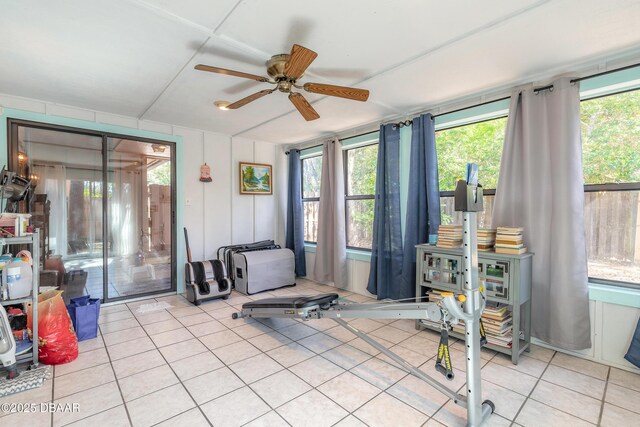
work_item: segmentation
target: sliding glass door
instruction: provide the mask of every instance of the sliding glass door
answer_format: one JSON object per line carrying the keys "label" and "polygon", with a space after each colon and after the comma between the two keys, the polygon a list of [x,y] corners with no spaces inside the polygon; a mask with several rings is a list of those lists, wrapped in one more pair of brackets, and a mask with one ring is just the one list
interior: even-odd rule
{"label": "sliding glass door", "polygon": [[66,299],[88,294],[109,301],[175,290],[175,177],[175,148],[172,143],[132,138],[34,123],[10,120],[9,168],[19,175],[32,178],[33,194],[19,205],[19,211],[32,214],[32,224],[41,230],[41,285],[58,286]]}
{"label": "sliding glass door", "polygon": [[108,249],[109,298],[112,298],[167,290],[171,288],[172,229],[171,225],[172,209],[171,146],[157,143],[152,144],[134,140],[114,138],[107,138],[107,159],[111,167],[108,174],[108,233],[111,243]]}

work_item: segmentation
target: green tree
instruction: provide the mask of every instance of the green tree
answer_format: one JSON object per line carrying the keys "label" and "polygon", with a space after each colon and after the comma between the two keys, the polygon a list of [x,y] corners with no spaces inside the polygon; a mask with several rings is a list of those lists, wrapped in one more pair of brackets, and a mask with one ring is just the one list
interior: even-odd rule
{"label": "green tree", "polygon": [[[346,185],[348,195],[375,195],[378,144],[374,144],[349,150],[347,152],[347,167],[348,173]],[[365,247],[371,247],[374,212],[374,200],[370,199],[365,200],[349,200],[346,207],[349,223],[347,224],[349,241],[348,246]]]}
{"label": "green tree", "polygon": [[303,160],[303,193],[303,197],[306,198],[319,197],[320,195],[321,182],[322,164],[322,155],[309,158]]}
{"label": "green tree", "polygon": [[158,166],[157,166],[152,169],[148,170],[147,174],[147,178],[148,184],[169,185],[171,184],[171,165],[169,161],[167,161]]}
{"label": "green tree", "polygon": [[244,172],[243,176],[243,180],[245,183],[249,183],[253,184],[258,182],[258,181],[255,175],[255,169],[251,166],[246,166]]}
{"label": "green tree", "polygon": [[444,130],[436,132],[436,145],[437,149],[439,181],[440,191],[454,191],[457,180],[465,178],[466,164],[472,162],[479,165],[479,180],[485,189],[496,189],[507,118],[500,118]]}
{"label": "green tree", "polygon": [[640,182],[640,90],[628,92],[581,102],[581,115],[584,179],[586,184],[593,184],[635,182]]}

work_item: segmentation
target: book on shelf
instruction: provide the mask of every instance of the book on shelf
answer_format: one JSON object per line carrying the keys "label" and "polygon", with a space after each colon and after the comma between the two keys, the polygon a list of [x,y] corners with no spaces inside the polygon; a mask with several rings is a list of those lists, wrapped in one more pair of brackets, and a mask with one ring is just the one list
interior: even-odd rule
{"label": "book on shelf", "polygon": [[458,235],[445,235],[439,234],[438,237],[438,241],[449,240],[458,240],[462,241],[463,238],[462,234]]}
{"label": "book on shelf", "polygon": [[477,247],[478,251],[483,252],[488,252],[493,251],[496,240],[496,229],[484,228],[479,228],[477,231]]}
{"label": "book on shelf", "polygon": [[486,333],[490,333],[499,335],[503,335],[506,333],[511,332],[513,328],[513,324],[511,321],[506,323],[502,326],[498,327],[498,326],[491,325],[486,323],[484,319],[483,320],[483,324]]}
{"label": "book on shelf", "polygon": [[523,230],[524,231],[522,227],[498,227],[497,230],[497,234],[508,234],[517,235],[522,234]]}
{"label": "book on shelf", "polygon": [[504,313],[508,310],[509,306],[508,304],[491,301],[487,301],[485,307],[484,312],[487,313],[500,314]]}
{"label": "book on shelf", "polygon": [[527,253],[527,249],[526,247],[522,247],[522,248],[515,249],[507,248],[496,248],[495,252],[497,253],[513,255],[518,255],[522,254]]}
{"label": "book on shelf", "polygon": [[519,244],[523,243],[523,239],[521,236],[517,238],[512,239],[506,238],[503,237],[505,236],[500,236],[494,241],[498,244]]}
{"label": "book on shelf", "polygon": [[524,247],[524,245],[523,243],[517,244],[510,244],[496,243],[495,246],[497,248],[515,249],[519,249]]}
{"label": "book on shelf", "polygon": [[512,322],[512,319],[511,312],[504,317],[500,319],[495,319],[487,317],[483,317],[482,319],[485,325],[491,325],[501,327],[506,324]]}
{"label": "book on shelf", "polygon": [[495,247],[495,252],[498,254],[519,255],[527,252],[522,235],[523,231],[523,227],[498,227],[497,231]]}
{"label": "book on shelf", "polygon": [[459,248],[462,244],[462,240],[458,241],[444,242],[439,240],[436,246],[439,248]]}
{"label": "book on shelf", "polygon": [[438,229],[438,236],[436,246],[439,248],[459,248],[462,244],[463,236],[462,225],[440,225]]}
{"label": "book on shelf", "polygon": [[504,336],[504,337],[488,334],[486,336],[488,344],[510,349],[512,346],[512,339],[511,335]]}

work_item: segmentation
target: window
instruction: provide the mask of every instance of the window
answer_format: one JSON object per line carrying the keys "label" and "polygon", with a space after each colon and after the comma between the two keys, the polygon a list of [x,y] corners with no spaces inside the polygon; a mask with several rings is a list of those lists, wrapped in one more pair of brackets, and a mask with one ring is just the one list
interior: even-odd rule
{"label": "window", "polygon": [[304,242],[317,243],[318,218],[321,182],[322,162],[322,155],[315,156],[301,159],[302,175],[302,198],[304,218]]}
{"label": "window", "polygon": [[589,277],[596,281],[601,280],[608,282],[625,282],[640,285],[640,240],[638,236],[638,227],[640,227],[640,89],[581,101],[581,116],[585,194],[585,224],[587,245]]}
{"label": "window", "polygon": [[345,198],[346,230],[347,248],[371,249],[373,233],[374,204],[376,180],[376,171],[378,151],[378,143],[344,150],[345,184],[346,193]]}
{"label": "window", "polygon": [[436,148],[437,152],[442,224],[462,224],[462,213],[454,211],[454,199],[453,194],[457,180],[464,178],[467,163],[472,162],[477,163],[480,167],[480,182],[483,186],[484,194],[484,211],[478,214],[478,227],[490,227],[493,203],[498,176],[507,118],[501,117],[479,122],[444,129],[436,131]]}

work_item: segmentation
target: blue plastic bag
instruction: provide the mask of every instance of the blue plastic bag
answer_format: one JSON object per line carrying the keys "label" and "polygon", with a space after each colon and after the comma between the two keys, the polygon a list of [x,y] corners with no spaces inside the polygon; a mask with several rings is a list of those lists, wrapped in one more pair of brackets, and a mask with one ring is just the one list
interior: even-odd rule
{"label": "blue plastic bag", "polygon": [[78,341],[81,341],[98,337],[97,336],[98,330],[98,323],[100,308],[100,298],[90,298],[90,296],[83,296],[81,297],[70,299],[70,304],[67,305],[67,309],[71,318]]}

